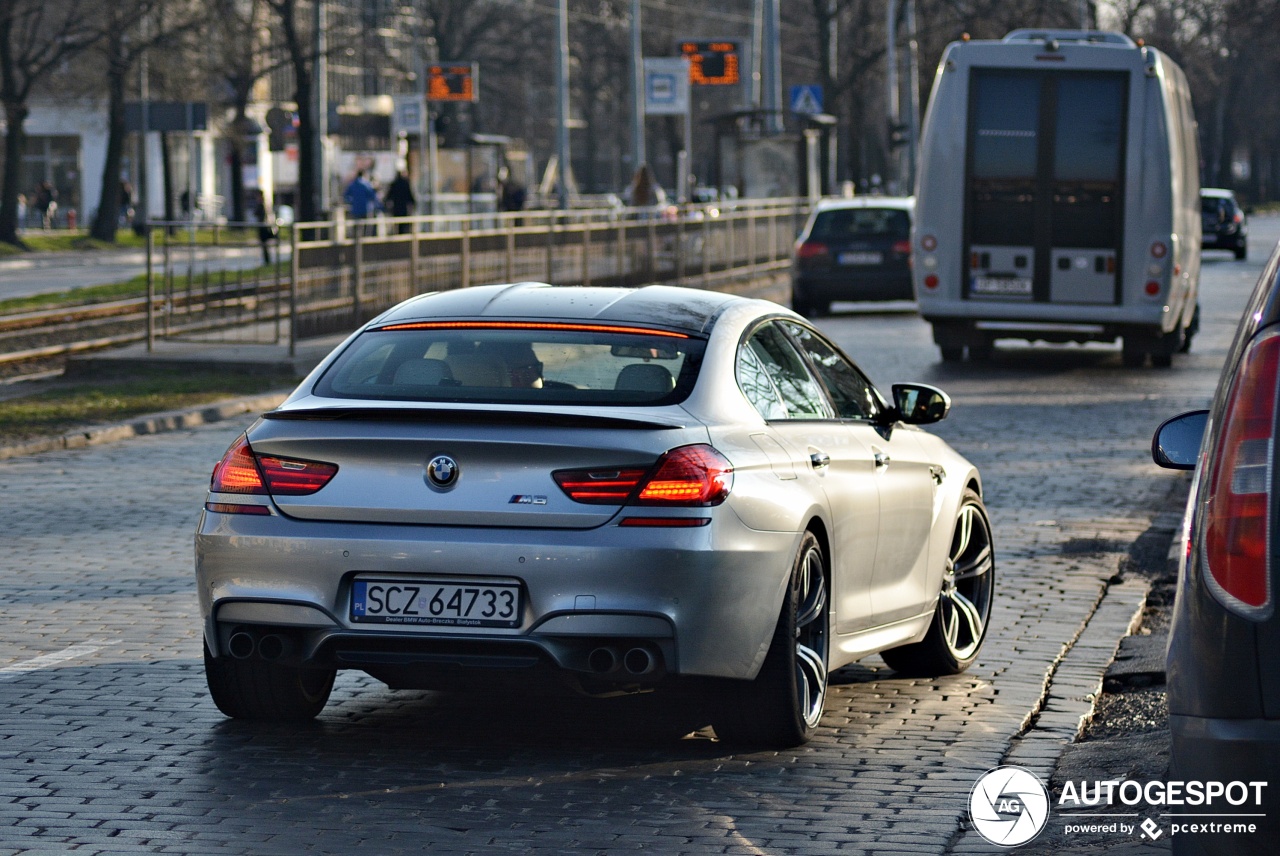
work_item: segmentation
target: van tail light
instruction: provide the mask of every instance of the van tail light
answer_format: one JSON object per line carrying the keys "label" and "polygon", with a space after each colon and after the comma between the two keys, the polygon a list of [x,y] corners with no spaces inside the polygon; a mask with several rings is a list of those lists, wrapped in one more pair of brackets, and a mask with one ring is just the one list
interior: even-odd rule
{"label": "van tail light", "polygon": [[1234,214],[1232,219],[1234,223],[1238,224],[1243,222],[1243,214],[1238,211]]}
{"label": "van tail light", "polygon": [[215,467],[211,479],[210,492],[236,494],[297,496],[314,494],[326,485],[337,472],[338,466],[327,463],[260,455],[254,453],[245,435],[241,435]]}
{"label": "van tail light", "polygon": [[1270,583],[1269,548],[1277,383],[1280,378],[1280,331],[1259,336],[1246,350],[1226,401],[1220,436],[1209,465],[1209,500],[1205,506],[1204,555],[1209,589],[1228,610],[1251,620],[1265,620],[1272,613],[1273,599]]}
{"label": "van tail light", "polygon": [[814,241],[807,241],[800,244],[796,252],[797,260],[803,262],[817,262],[826,260],[830,253],[829,247],[825,244]]}
{"label": "van tail light", "polygon": [[666,453],[650,468],[603,468],[587,470],[563,470],[552,473],[557,484],[574,501],[587,504],[665,506],[712,506],[720,504],[729,494],[732,487],[733,469],[729,461],[709,445],[692,445],[676,448]]}

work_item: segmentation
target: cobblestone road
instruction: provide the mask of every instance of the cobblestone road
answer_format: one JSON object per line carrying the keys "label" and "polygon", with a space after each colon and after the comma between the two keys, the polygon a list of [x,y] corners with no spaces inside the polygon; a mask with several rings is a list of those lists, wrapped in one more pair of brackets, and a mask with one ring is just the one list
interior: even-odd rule
{"label": "cobblestone road", "polygon": [[[1205,266],[1203,330],[1193,352],[1171,370],[1123,369],[1117,349],[1011,347],[984,366],[939,364],[925,324],[912,314],[843,314],[822,324],[881,384],[910,379],[937,383],[954,395],[953,415],[937,430],[982,467],[997,540],[999,584],[993,629],[980,662],[965,675],[936,681],[899,679],[875,658],[837,673],[820,734],[809,746],[789,752],[731,753],[703,731],[680,741],[655,735],[647,699],[586,702],[556,697],[393,692],[368,677],[341,674],[331,703],[312,728],[255,728],[224,720],[205,695],[191,566],[192,533],[210,467],[242,426],[228,424],[0,462],[0,852],[336,853],[593,852],[780,854],[945,853],[958,838],[969,790],[978,775],[1005,759],[1014,739],[1034,718],[1053,666],[1079,634],[1134,539],[1148,529],[1178,480],[1148,462],[1149,435],[1161,418],[1208,403],[1233,327],[1261,264],[1226,261]],[[1061,745],[1049,739],[1020,747],[1019,760],[1049,770]],[[1257,221],[1258,248],[1280,231],[1276,221]]]}

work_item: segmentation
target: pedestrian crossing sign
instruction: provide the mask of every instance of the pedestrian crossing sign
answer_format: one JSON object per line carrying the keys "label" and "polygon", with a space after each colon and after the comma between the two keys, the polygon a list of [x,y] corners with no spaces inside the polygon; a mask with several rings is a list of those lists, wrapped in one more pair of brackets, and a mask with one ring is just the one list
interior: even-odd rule
{"label": "pedestrian crossing sign", "polygon": [[802,85],[790,87],[790,110],[797,115],[815,115],[823,112],[823,88],[819,85]]}

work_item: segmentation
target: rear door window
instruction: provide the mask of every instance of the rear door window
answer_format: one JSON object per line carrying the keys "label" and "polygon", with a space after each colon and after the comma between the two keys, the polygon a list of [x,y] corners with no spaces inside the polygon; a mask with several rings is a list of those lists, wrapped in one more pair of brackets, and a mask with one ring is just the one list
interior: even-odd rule
{"label": "rear door window", "polygon": [[754,333],[740,349],[737,368],[739,387],[764,419],[823,419],[832,417],[820,386],[808,369],[800,355],[775,324],[766,324]]}

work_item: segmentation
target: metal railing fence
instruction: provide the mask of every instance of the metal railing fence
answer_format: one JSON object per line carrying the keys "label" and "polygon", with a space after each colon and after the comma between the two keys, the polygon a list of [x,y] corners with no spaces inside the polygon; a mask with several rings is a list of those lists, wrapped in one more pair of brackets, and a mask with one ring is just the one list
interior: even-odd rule
{"label": "metal railing fence", "polygon": [[256,224],[195,225],[153,222],[148,243],[148,343],[162,337],[224,342],[288,342],[291,352],[299,340],[350,330],[393,305],[416,294],[490,283],[536,280],[561,285],[633,285],[658,282],[727,291],[789,267],[792,244],[811,203],[803,199],[778,199],[646,209],[542,210],[355,220],[347,218],[283,226],[279,239],[262,246]]}

